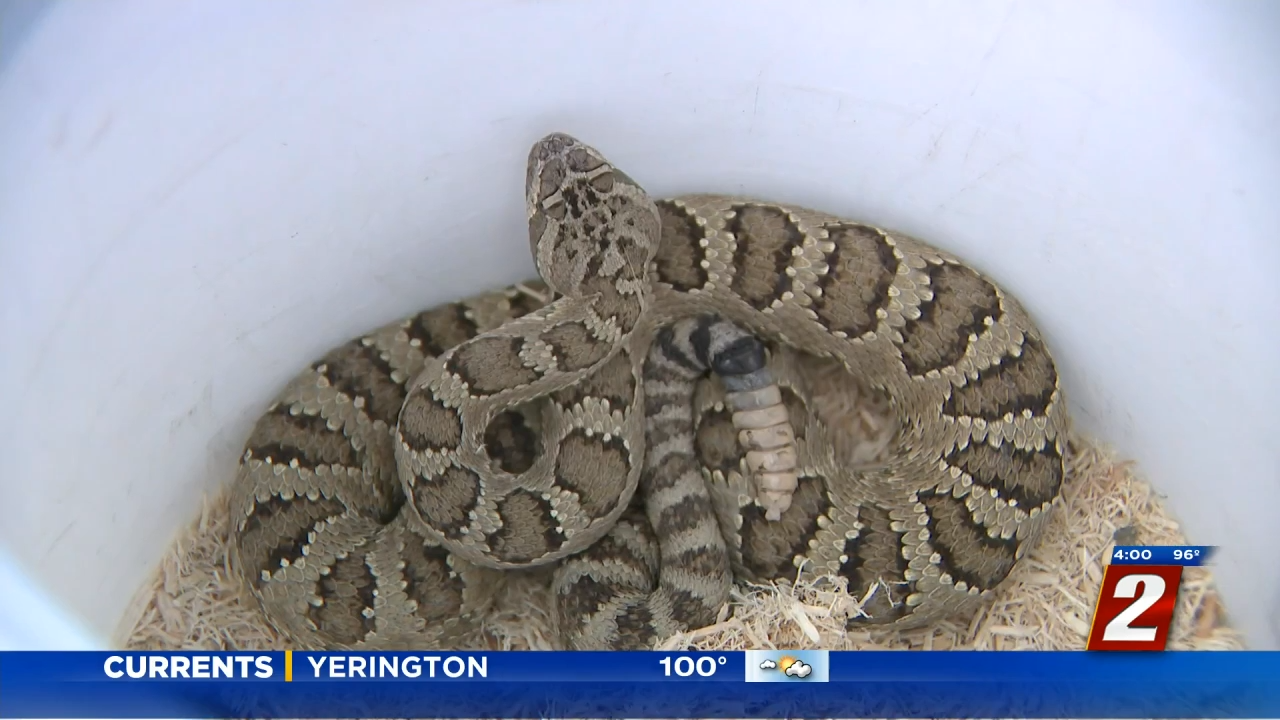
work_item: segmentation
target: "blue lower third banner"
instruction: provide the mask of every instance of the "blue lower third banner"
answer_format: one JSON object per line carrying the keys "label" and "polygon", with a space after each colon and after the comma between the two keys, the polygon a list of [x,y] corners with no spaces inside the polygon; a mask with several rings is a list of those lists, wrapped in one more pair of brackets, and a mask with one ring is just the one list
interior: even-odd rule
{"label": "blue lower third banner", "polygon": [[832,652],[807,650],[728,652],[504,652],[448,653],[0,652],[0,718],[586,718],[625,717],[777,718],[792,717],[967,718],[1276,718],[1280,716],[1280,652],[1087,653],[1083,652]]}

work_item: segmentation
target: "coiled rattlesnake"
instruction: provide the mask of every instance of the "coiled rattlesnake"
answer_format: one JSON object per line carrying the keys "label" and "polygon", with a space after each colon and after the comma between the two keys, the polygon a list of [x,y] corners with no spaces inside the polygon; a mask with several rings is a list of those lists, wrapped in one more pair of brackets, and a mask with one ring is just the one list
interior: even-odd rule
{"label": "coiled rattlesnake", "polygon": [[[734,197],[698,195],[655,201],[593,148],[555,133],[533,145],[526,182],[531,247],[542,280],[434,308],[339,346],[292,381],[256,425],[232,489],[234,561],[274,625],[300,646],[326,648],[466,648],[503,572],[553,564],[560,631],[568,647],[638,649],[668,634],[710,623],[728,598],[731,579],[791,579],[798,573],[844,575],[858,594],[879,582],[862,622],[907,628],[974,611],[1038,537],[1062,483],[1068,419],[1053,360],[1021,305],[980,274],[948,254],[910,237],[810,210]],[[897,421],[887,464],[858,468],[840,456],[838,434],[813,407],[815,372],[837,363],[886,399]],[[762,505],[756,475],[747,468],[724,388],[758,370],[777,383],[751,397],[786,408],[795,436]]]}

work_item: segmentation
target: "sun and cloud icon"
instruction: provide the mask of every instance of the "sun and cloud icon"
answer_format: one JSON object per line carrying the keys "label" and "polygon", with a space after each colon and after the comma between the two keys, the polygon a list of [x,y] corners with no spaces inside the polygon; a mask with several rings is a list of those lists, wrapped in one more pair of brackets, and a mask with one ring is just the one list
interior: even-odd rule
{"label": "sun and cloud icon", "polygon": [[750,682],[786,682],[823,683],[829,682],[829,653],[825,650],[792,650],[747,650],[746,655],[745,681]]}
{"label": "sun and cloud icon", "polygon": [[775,660],[768,657],[762,660],[758,666],[761,671],[779,672],[787,678],[805,679],[810,677],[814,670],[813,666],[796,657],[789,655],[785,655]]}

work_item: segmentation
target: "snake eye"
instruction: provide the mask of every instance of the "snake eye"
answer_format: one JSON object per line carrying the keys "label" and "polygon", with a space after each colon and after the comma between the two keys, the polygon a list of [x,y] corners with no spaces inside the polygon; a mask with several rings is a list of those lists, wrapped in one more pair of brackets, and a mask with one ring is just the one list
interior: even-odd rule
{"label": "snake eye", "polygon": [[615,181],[615,177],[613,172],[604,172],[593,177],[590,181],[592,188],[601,193],[605,193],[609,192],[613,189]]}

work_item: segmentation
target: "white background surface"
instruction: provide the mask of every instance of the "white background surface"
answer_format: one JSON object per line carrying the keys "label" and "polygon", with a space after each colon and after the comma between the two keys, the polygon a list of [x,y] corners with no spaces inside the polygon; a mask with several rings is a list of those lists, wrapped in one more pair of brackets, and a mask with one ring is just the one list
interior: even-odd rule
{"label": "white background surface", "polygon": [[[551,130],[568,130],[600,148],[655,194],[727,190],[798,202],[918,234],[971,260],[1024,300],[1053,346],[1080,423],[1140,461],[1198,542],[1224,546],[1218,573],[1228,606],[1256,648],[1280,643],[1277,404],[1280,192],[1280,5],[1254,2],[1077,2],[1066,0],[946,2],[416,2],[79,0],[48,4],[39,18],[6,28],[0,53],[0,428],[0,540],[34,582],[105,643],[131,597],[177,529],[193,519],[204,493],[227,481],[254,417],[292,372],[336,342],[414,309],[530,274],[521,211],[524,156],[531,141]],[[62,635],[4,580],[0,644],[51,647]]]}

